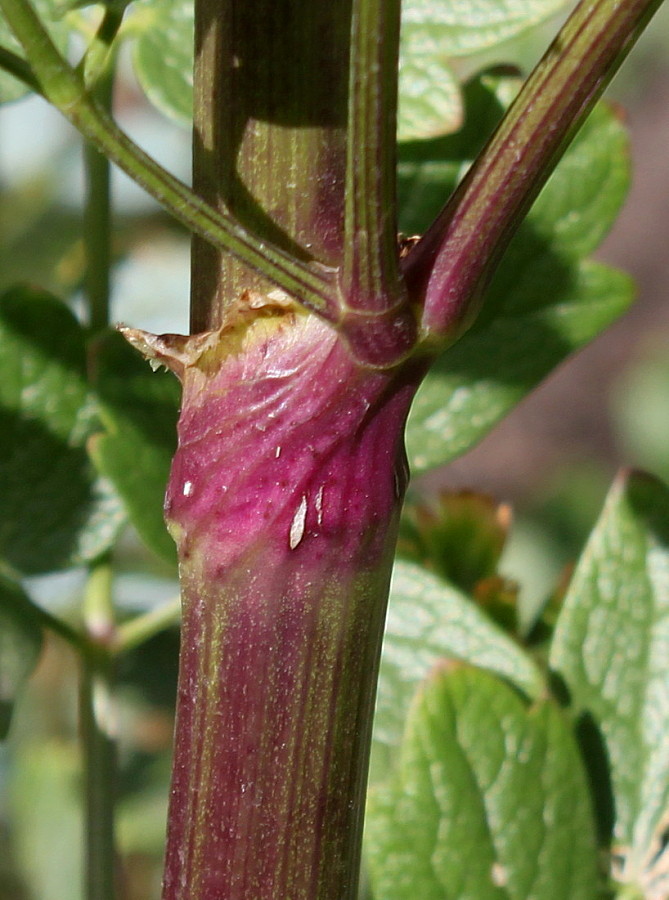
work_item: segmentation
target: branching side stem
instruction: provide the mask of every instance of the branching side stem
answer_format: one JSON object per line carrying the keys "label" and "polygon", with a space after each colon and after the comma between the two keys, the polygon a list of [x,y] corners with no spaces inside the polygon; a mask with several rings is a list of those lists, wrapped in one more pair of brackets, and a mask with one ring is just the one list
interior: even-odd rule
{"label": "branching side stem", "polygon": [[401,0],[355,0],[352,12],[351,58],[347,138],[346,197],[344,231],[344,254],[341,283],[345,301],[350,308],[371,313],[383,313],[405,301],[406,295],[398,267],[396,209],[396,140],[397,78]]}
{"label": "branching side stem", "polygon": [[483,290],[507,244],[567,146],[662,0],[589,0],[578,5],[522,89],[507,115],[435,222],[405,260],[404,271],[412,293],[425,299],[422,326],[427,338],[442,343],[455,338],[471,323]]}

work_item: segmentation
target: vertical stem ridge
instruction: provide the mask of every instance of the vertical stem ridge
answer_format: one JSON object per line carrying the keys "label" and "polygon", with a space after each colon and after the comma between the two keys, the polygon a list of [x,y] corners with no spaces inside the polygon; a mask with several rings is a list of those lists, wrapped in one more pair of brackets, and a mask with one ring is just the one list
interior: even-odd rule
{"label": "vertical stem ridge", "polygon": [[397,77],[401,2],[397,0],[354,0],[352,23],[351,72],[348,115],[344,257],[341,284],[346,303],[353,309],[376,313],[384,312],[400,303],[404,296],[398,268],[396,205],[396,141]]}

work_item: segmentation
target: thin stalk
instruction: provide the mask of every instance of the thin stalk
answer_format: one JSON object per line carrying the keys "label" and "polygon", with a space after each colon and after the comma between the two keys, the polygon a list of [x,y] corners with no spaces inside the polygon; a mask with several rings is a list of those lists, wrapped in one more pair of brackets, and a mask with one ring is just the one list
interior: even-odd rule
{"label": "thin stalk", "polygon": [[168,627],[178,625],[181,617],[181,600],[179,596],[156,608],[129,621],[118,625],[116,629],[112,650],[114,655],[118,656],[140,646],[147,640]]}
{"label": "thin stalk", "polygon": [[[111,244],[112,236],[110,179],[111,174],[109,159],[86,140],[84,147],[84,164],[86,180],[86,194],[84,210],[83,235],[85,254],[84,292],[89,313],[89,326],[93,332],[108,328],[110,319]],[[111,109],[114,79],[113,67],[97,77],[96,91],[100,103],[107,109]]]}
{"label": "thin stalk", "polygon": [[116,900],[117,867],[114,816],[116,788],[116,728],[113,693],[113,669],[110,655],[106,649],[114,635],[114,614],[111,592],[112,573],[110,560],[105,556],[92,565],[85,593],[83,608],[85,630],[91,643],[99,650],[95,657],[81,660],[80,722],[84,777],[85,865],[85,900]]}
{"label": "thin stalk", "polygon": [[396,140],[397,78],[401,1],[397,0],[354,0],[353,6],[346,170],[346,200],[344,230],[344,258],[340,282],[346,305],[350,308],[372,314],[385,313],[407,299],[398,266],[396,208]]}
{"label": "thin stalk", "polygon": [[41,87],[30,65],[20,56],[7,48],[0,46],[0,67],[15,77],[36,93],[41,94]]}
{"label": "thin stalk", "polygon": [[124,134],[103,109],[89,94],[80,75],[76,73],[59,52],[27,0],[0,0],[0,8],[23,47],[29,62],[44,94],[81,133],[188,228],[214,245],[240,258],[307,307],[330,321],[337,321],[339,317],[338,305],[333,288],[333,273],[320,263],[297,259],[289,253],[250,232],[230,217],[216,210],[193,193],[189,188],[159,165]]}
{"label": "thin stalk", "polygon": [[[101,80],[106,81],[109,77],[109,73],[114,69],[115,39],[122,24],[125,8],[114,4],[105,7],[103,17],[97,30],[78,66],[76,71],[82,74],[84,82],[88,89],[96,88]],[[109,108],[103,101],[103,107]],[[104,94],[104,85],[101,89]]]}
{"label": "thin stalk", "polygon": [[413,296],[424,298],[423,331],[430,339],[452,340],[470,324],[482,292],[509,241],[568,144],[662,0],[584,0],[576,8],[524,86],[503,121],[435,222],[404,260],[404,271]]}

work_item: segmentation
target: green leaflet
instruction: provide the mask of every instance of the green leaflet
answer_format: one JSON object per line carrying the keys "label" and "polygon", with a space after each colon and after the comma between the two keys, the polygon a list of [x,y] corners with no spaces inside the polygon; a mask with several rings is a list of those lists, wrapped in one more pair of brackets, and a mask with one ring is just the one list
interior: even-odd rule
{"label": "green leaflet", "polygon": [[19,585],[0,575],[0,741],[6,738],[11,719],[15,696],[36,665],[42,648],[42,630],[29,605],[27,597]]}
{"label": "green leaflet", "polygon": [[554,702],[528,704],[508,685],[482,670],[460,668],[435,670],[411,709],[401,750],[399,774],[394,784],[373,790],[368,805],[366,847],[374,895],[385,900],[591,900],[597,896],[597,848],[586,778],[569,722]]}
{"label": "green leaflet", "polygon": [[650,883],[652,876],[666,866],[666,853],[656,858],[663,844],[669,800],[669,489],[650,476],[632,472],[618,477],[575,572],[557,623],[549,662],[564,681],[581,726],[592,767],[592,775],[600,813],[600,827],[605,839],[612,837],[619,864],[616,873],[632,884]]}
{"label": "green leaflet", "polygon": [[495,672],[519,687],[530,696],[539,696],[544,688],[543,676],[528,654],[470,600],[443,580],[415,563],[397,560],[394,568],[379,679],[376,714],[374,723],[372,777],[373,781],[386,774],[399,743],[407,711],[418,686],[436,664],[446,659],[457,659]]}
{"label": "green leaflet", "polygon": [[562,295],[553,304],[525,314],[499,316],[486,326],[472,330],[436,362],[417,395],[409,420],[407,439],[407,449],[412,470],[416,472],[448,462],[472,447],[544,377],[569,354],[591,340],[628,308],[633,291],[630,279],[621,273],[596,263],[583,263],[562,286]]}
{"label": "green leaflet", "polygon": [[85,443],[95,427],[92,411],[92,399],[86,379],[85,333],[65,305],[43,292],[20,286],[0,296],[0,557],[8,566],[25,574],[39,574],[90,561],[111,546],[125,517],[108,482],[98,477],[89,460]]}
{"label": "green leaflet", "polygon": [[[568,355],[592,339],[627,308],[633,293],[630,280],[620,273],[581,258],[596,247],[612,223],[626,193],[629,178],[625,134],[615,115],[602,105],[593,114],[540,195],[507,252],[486,295],[483,310],[473,328],[439,358],[419,391],[409,421],[407,443],[412,470],[419,471],[448,462],[474,445],[549,372]],[[411,204],[413,226],[419,213],[429,219],[438,193],[435,177],[445,176],[447,161],[425,161],[426,147],[421,148],[411,173],[412,184],[404,183],[404,195]]]}

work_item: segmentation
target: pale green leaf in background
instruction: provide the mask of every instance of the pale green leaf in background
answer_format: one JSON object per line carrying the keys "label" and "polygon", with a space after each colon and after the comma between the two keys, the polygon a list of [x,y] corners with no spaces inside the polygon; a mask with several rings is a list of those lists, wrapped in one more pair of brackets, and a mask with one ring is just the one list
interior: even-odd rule
{"label": "pale green leaf in background", "polygon": [[399,774],[393,785],[373,788],[368,805],[366,847],[374,895],[385,900],[591,900],[597,895],[597,847],[586,777],[569,721],[552,701],[528,703],[510,686],[485,671],[465,667],[435,671],[412,706],[401,750]]}
{"label": "pale green leaf in background", "polygon": [[613,844],[617,855],[622,859],[617,873],[623,881],[639,885],[652,876],[652,868],[666,866],[666,857],[655,859],[665,841],[669,799],[669,489],[650,476],[634,473],[618,478],[576,569],[556,626],[550,657],[551,666],[564,680],[576,714],[603,742],[602,755],[610,766],[610,787],[605,772],[592,772],[599,787],[604,830],[613,829]]}
{"label": "pale green leaf in background", "polygon": [[60,740],[53,739],[49,741],[33,742],[14,755],[9,788],[13,827],[13,841],[20,872],[30,892],[29,896],[41,900],[81,900],[83,896],[83,823],[80,799],[81,772],[76,745]]}
{"label": "pale green leaf in background", "polygon": [[138,34],[133,50],[133,61],[136,74],[141,85],[151,103],[164,114],[182,124],[189,126],[192,120],[193,78],[194,9],[192,0],[140,0],[133,9],[132,31]]}
{"label": "pale green leaf in background", "polygon": [[565,5],[564,0],[478,0],[474,3],[464,3],[459,0],[404,0],[402,7],[402,22],[400,56],[400,95],[398,125],[398,140],[404,141],[451,133],[461,126],[463,111],[458,78],[449,64],[451,60],[477,54],[514,37],[553,15]]}

